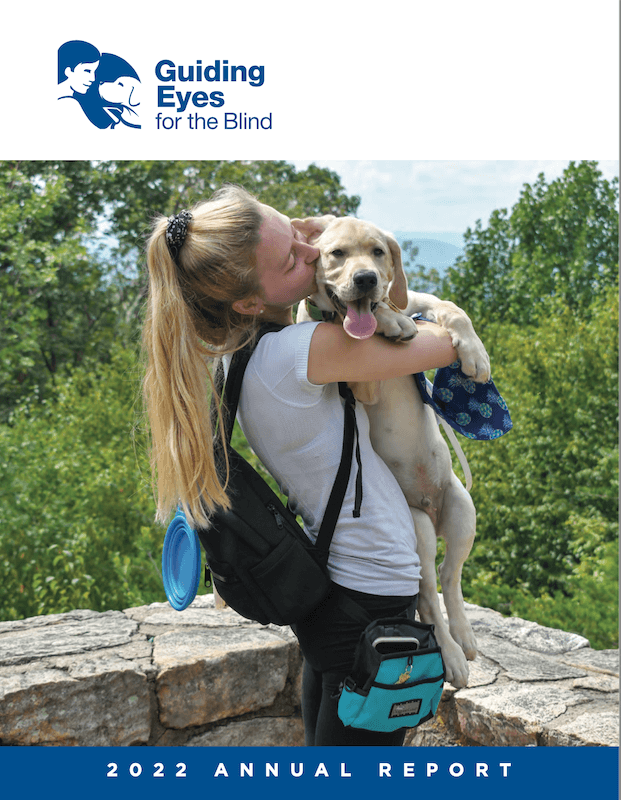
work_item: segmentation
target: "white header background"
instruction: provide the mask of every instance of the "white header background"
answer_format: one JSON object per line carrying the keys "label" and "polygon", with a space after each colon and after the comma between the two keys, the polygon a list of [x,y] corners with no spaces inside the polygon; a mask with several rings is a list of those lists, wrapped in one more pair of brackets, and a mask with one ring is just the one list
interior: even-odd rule
{"label": "white header background", "polygon": [[[619,14],[617,0],[523,0],[518,4],[488,0],[398,1],[320,0],[305,4],[284,0],[238,0],[225,4],[204,1],[142,3],[114,0],[96,5],[73,1],[44,4],[12,4],[3,13],[4,42],[0,57],[4,88],[0,153],[4,159],[284,159],[288,160],[393,159],[491,160],[496,159],[618,159],[618,59]],[[143,89],[142,130],[122,128],[99,130],[87,122],[78,130],[69,126],[57,99],[57,47],[70,39],[82,39],[126,59],[138,71]],[[195,109],[205,116],[226,111],[262,116],[272,113],[272,130],[158,131],[155,126],[158,81],[153,68],[163,58],[184,66],[226,59],[232,64],[265,66],[265,84],[259,88],[243,84],[177,84],[177,89],[222,89],[226,105],[220,109]]]}

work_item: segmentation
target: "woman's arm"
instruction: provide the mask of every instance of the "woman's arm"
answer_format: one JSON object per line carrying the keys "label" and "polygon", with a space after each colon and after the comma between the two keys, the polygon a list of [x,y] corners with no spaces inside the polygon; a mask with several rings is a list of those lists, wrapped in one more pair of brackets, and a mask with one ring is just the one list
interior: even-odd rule
{"label": "woman's arm", "polygon": [[430,369],[449,365],[458,358],[452,344],[450,335],[439,325],[417,321],[418,333],[411,342],[395,344],[377,335],[365,340],[356,340],[349,336],[340,325],[325,323],[318,325],[311,340],[307,375],[310,382],[319,385],[341,381],[356,382],[360,381],[383,380],[424,371]]}

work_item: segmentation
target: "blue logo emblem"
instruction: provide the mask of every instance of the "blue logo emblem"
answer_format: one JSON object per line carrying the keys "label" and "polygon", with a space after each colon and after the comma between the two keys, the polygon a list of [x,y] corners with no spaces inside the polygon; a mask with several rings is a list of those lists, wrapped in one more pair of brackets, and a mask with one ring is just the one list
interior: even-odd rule
{"label": "blue logo emblem", "polygon": [[140,79],[131,65],[121,57],[110,53],[102,53],[93,45],[84,41],[75,40],[64,43],[58,50],[58,99],[67,115],[77,127],[85,120],[100,129],[114,128],[120,125],[132,128],[141,128],[139,116],[140,108]]}

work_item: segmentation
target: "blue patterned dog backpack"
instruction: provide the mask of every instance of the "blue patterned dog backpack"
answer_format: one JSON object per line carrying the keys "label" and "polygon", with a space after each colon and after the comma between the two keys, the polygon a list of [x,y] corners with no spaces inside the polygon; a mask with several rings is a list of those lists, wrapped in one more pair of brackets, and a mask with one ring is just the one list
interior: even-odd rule
{"label": "blue patterned dog backpack", "polygon": [[476,383],[461,371],[461,363],[457,361],[447,367],[436,369],[431,396],[428,391],[430,384],[423,373],[419,373],[414,376],[423,401],[431,406],[437,415],[441,417],[456,431],[469,439],[488,440],[499,438],[513,427],[508,407],[491,379],[486,384]]}
{"label": "blue patterned dog backpack", "polygon": [[[414,377],[423,401],[432,407],[435,413],[459,433],[469,439],[486,440],[497,439],[509,431],[513,426],[507,405],[491,379],[485,384],[475,382],[461,371],[461,361],[456,361],[449,366],[437,369],[432,386],[423,373],[416,373]],[[413,314],[412,319],[424,319],[421,314]]]}

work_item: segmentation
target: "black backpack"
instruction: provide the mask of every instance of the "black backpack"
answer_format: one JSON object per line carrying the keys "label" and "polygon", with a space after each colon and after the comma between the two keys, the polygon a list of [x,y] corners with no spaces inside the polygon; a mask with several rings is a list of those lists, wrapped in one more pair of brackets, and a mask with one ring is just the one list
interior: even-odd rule
{"label": "black backpack", "polygon": [[[346,384],[338,384],[344,403],[344,431],[341,461],[317,539],[314,546],[297,522],[295,517],[252,466],[230,446],[230,442],[244,373],[255,346],[263,334],[280,330],[285,326],[267,324],[262,327],[253,343],[236,352],[232,358],[224,391],[226,443],[230,470],[228,488],[231,504],[230,510],[217,510],[210,518],[210,527],[196,530],[206,555],[207,566],[218,593],[227,604],[244,617],[265,624],[287,625],[303,620],[325,599],[332,585],[327,570],[328,551],[349,480],[355,439],[358,468],[354,516],[360,516],[361,490],[361,473],[354,398]],[[216,387],[221,397],[224,374],[221,362],[216,371]],[[220,445],[216,439],[215,447],[217,453]]]}

